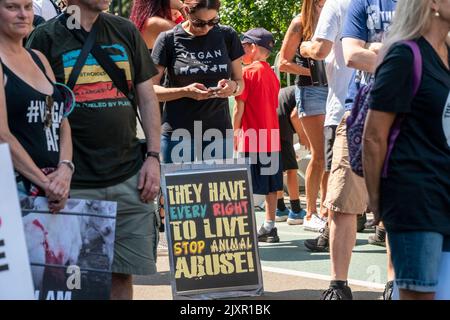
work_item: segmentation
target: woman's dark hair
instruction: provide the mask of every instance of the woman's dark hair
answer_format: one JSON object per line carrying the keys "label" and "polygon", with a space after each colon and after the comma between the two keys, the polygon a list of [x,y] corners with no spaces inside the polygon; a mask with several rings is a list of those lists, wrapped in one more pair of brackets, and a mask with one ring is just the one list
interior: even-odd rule
{"label": "woman's dark hair", "polygon": [[138,30],[142,32],[146,19],[156,16],[169,20],[171,20],[171,15],[170,0],[134,0],[133,5],[131,10],[130,19],[136,26]]}
{"label": "woman's dark hair", "polygon": [[221,3],[220,0],[184,0],[184,5],[188,7],[190,12],[194,12],[201,9],[210,9],[219,11]]}

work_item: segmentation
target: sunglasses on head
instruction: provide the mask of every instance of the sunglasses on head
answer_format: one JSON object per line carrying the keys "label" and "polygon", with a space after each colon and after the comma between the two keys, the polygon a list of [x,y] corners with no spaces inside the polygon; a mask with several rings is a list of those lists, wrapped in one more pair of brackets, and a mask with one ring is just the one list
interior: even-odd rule
{"label": "sunglasses on head", "polygon": [[220,17],[216,17],[212,19],[207,21],[206,21],[199,19],[190,19],[190,21],[194,27],[201,28],[201,27],[205,27],[206,25],[210,26],[214,26],[220,23]]}
{"label": "sunglasses on head", "polygon": [[52,126],[53,122],[52,117],[53,119],[53,115],[52,113],[54,101],[52,96],[46,96],[45,100],[46,104],[46,110],[45,114],[44,125],[46,128],[50,128]]}

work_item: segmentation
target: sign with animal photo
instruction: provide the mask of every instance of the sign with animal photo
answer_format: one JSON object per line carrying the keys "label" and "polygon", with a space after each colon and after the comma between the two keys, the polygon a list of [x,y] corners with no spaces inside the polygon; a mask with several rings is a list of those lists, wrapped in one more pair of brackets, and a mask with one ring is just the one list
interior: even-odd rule
{"label": "sign with animal photo", "polygon": [[193,164],[189,165],[162,165],[163,177],[162,185],[165,198],[165,204],[173,295],[179,297],[186,296],[202,298],[213,298],[258,295],[262,292],[262,276],[256,234],[256,227],[250,178],[247,166],[227,165],[204,166]]}
{"label": "sign with animal photo", "polygon": [[33,286],[23,227],[21,222],[19,201],[18,196],[9,148],[7,144],[0,144],[0,193],[1,197],[0,206],[0,300],[25,299],[30,300],[34,299]]}
{"label": "sign with animal photo", "polygon": [[22,218],[35,289],[35,298],[42,300],[58,300],[99,299],[106,300],[110,298],[111,278],[111,268],[113,259],[116,217],[116,202],[89,200],[69,199],[64,209],[56,214],[51,214],[48,210],[47,198],[41,197],[26,197],[21,199],[22,213]]}

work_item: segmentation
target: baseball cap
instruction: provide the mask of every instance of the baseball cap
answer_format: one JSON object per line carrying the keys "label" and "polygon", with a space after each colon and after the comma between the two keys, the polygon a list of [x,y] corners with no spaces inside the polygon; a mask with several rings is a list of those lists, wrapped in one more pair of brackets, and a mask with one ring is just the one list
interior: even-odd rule
{"label": "baseball cap", "polygon": [[253,43],[257,45],[265,48],[271,52],[273,50],[274,44],[274,39],[272,33],[263,28],[255,28],[249,30],[242,35],[241,40],[242,43]]}

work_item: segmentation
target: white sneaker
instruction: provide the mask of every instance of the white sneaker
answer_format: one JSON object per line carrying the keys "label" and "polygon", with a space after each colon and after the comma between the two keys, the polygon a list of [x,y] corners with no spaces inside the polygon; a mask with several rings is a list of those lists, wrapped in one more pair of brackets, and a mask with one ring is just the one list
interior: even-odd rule
{"label": "white sneaker", "polygon": [[318,232],[325,227],[327,221],[326,220],[321,218],[315,213],[313,213],[311,217],[308,219],[309,218],[305,217],[303,223],[304,229],[309,231]]}

